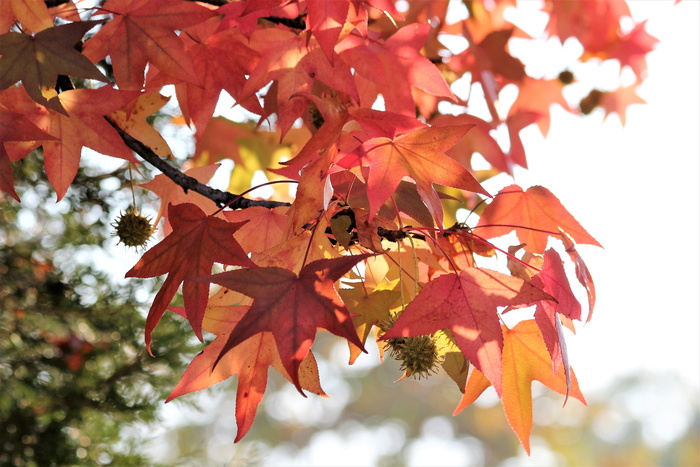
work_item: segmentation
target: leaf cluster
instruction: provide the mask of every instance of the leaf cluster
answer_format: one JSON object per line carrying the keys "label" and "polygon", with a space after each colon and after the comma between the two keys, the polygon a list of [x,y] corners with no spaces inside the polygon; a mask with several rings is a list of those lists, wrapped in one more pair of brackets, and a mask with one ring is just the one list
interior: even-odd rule
{"label": "leaf cluster", "polygon": [[[554,103],[573,113],[588,114],[597,106],[624,119],[626,106],[640,101],[635,90],[646,74],[645,57],[656,41],[641,22],[625,33],[620,27],[630,12],[624,2],[545,2],[546,37],[578,40],[585,53],[564,69],[551,69],[551,78],[528,75],[526,65],[509,51],[512,41],[537,41],[505,18],[514,1],[394,2],[385,0],[193,2],[181,0],[111,0],[83,12],[74,1],[51,7],[38,1],[30,14],[21,1],[7,1],[0,31],[0,189],[19,202],[13,170],[40,146],[47,178],[61,200],[78,179],[84,148],[120,159],[150,180],[143,185],[159,199],[160,240],[125,275],[138,278],[165,276],[144,323],[146,351],[158,355],[153,334],[180,290],[184,307],[170,310],[186,318],[200,342],[207,332],[217,337],[193,360],[169,399],[212,385],[235,374],[238,378],[236,416],[239,441],[251,426],[266,387],[268,367],[273,366],[300,391],[323,395],[312,348],[318,332],[326,331],[347,341],[352,364],[364,350],[373,329],[382,357],[388,342],[408,374],[428,375],[439,365],[463,394],[457,413],[491,384],[503,402],[506,416],[527,451],[532,420],[530,385],[535,378],[557,392],[583,400],[566,351],[564,329],[585,318],[562,263],[567,258],[588,301],[587,321],[592,317],[596,294],[592,279],[576,245],[600,245],[548,189],[538,186],[524,189],[514,183],[494,193],[483,186],[528,165],[520,131],[534,124],[546,136]],[[590,86],[578,109],[563,97],[564,86],[576,86],[574,67],[590,60],[614,60],[634,75],[634,84],[603,92]],[[169,161],[175,157],[165,129],[153,123],[153,115],[165,107],[172,115],[170,130],[188,132],[193,148],[182,170]],[[214,114],[223,91],[234,100],[241,116],[237,123]],[[208,186],[221,161],[234,162],[227,191]],[[517,323],[508,323],[511,310],[529,308],[531,315]],[[511,88],[517,88],[516,100],[505,110],[499,100]],[[472,93],[480,91],[487,111],[477,115]],[[268,184],[273,195],[257,200],[251,191]],[[140,162],[146,161],[163,174],[150,178]],[[519,241],[500,246],[496,238],[513,233]],[[489,168],[475,170],[475,155],[482,156]],[[462,8],[463,18],[448,17],[449,7]],[[121,242],[136,245],[121,229]],[[461,212],[469,212],[473,223],[465,224]],[[484,266],[500,260],[499,271]],[[260,173],[268,180],[256,187]],[[447,46],[456,40],[467,47]],[[96,194],[87,187],[83,198]]]}

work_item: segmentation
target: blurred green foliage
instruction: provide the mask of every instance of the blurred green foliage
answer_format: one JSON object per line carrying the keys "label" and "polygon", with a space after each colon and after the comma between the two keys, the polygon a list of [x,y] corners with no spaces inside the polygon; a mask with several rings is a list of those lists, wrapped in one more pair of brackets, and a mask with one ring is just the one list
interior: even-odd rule
{"label": "blurred green foliage", "polygon": [[184,370],[185,362],[193,356],[194,348],[185,329],[187,325],[173,314],[166,314],[154,339],[154,358],[146,354],[143,343],[144,316],[137,295],[150,296],[153,290],[143,290],[144,283],[114,285],[106,264],[96,265],[97,252],[110,242],[110,218],[121,199],[131,196],[122,170],[99,176],[91,176],[89,168],[82,168],[65,199],[55,205],[51,199],[52,192],[45,178],[39,151],[13,165],[22,205],[7,197],[0,199],[0,388],[0,465],[31,466],[76,465],[151,465],[150,461],[139,451],[139,437],[124,437],[124,427],[137,421],[143,429],[157,418],[157,410]]}

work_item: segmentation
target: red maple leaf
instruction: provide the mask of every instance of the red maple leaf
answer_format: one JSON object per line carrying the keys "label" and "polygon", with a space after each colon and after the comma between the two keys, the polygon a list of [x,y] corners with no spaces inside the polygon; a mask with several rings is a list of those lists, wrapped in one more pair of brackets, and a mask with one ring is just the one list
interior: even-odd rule
{"label": "red maple leaf", "polygon": [[[246,81],[246,75],[250,75],[257,65],[260,55],[248,46],[246,38],[235,28],[214,33],[219,23],[209,21],[193,26],[185,30],[183,40],[187,48],[187,52],[192,61],[193,70],[202,86],[187,82],[176,85],[178,100],[186,121],[193,122],[199,134],[203,133],[212,117],[221,92],[225,90],[242,105],[254,113],[262,114],[263,110],[256,99],[243,99],[242,91]],[[227,57],[224,61],[220,57]]]}
{"label": "red maple leaf", "polygon": [[112,61],[115,80],[121,89],[142,89],[144,82],[144,71],[149,62],[167,75],[180,80],[199,84],[198,78],[192,69],[192,64],[181,40],[175,31],[204,21],[215,16],[216,13],[195,3],[176,0],[110,0],[101,8],[113,14],[112,20],[105,24],[94,37],[87,41],[83,53],[95,63],[109,54]]}
{"label": "red maple leaf", "polygon": [[546,188],[539,186],[530,187],[524,193],[521,187],[515,184],[502,189],[484,210],[475,229],[480,236],[487,238],[492,238],[505,235],[515,230],[520,242],[525,244],[524,249],[531,253],[542,254],[546,248],[549,236],[561,239],[560,228],[578,243],[590,244],[602,247],[579,223],[564,207],[558,199]]}
{"label": "red maple leaf", "polygon": [[[217,338],[192,360],[179,382],[165,402],[186,394],[207,388],[237,374],[238,380],[236,399],[236,420],[238,429],[234,442],[240,441],[252,426],[258,406],[265,393],[268,377],[268,369],[271,365],[286,378],[291,381],[290,376],[282,365],[272,334],[268,332],[263,332],[251,337],[227,352],[217,361],[228,338],[229,334],[249,309],[248,306],[210,306],[206,310],[203,322],[203,329],[216,333]],[[317,364],[313,355],[310,351],[299,367],[299,376],[301,387],[305,390],[326,397],[320,385]],[[184,308],[170,308],[178,313],[185,316]]]}
{"label": "red maple leaf", "polygon": [[[169,219],[173,231],[159,243],[145,253],[135,266],[126,273],[125,277],[137,277],[144,278],[168,274],[149,311],[146,324],[145,337],[146,344],[150,353],[151,333],[161,318],[184,279],[209,275],[214,262],[228,265],[255,266],[234,238],[233,234],[242,224],[234,224],[213,216],[208,216],[196,205],[189,203],[175,205],[169,205]],[[188,320],[198,338],[202,341],[202,321],[208,299],[209,285],[204,282],[187,281],[183,287],[183,295]]]}
{"label": "red maple leaf", "polygon": [[3,142],[18,141],[57,140],[57,138],[50,135],[37,127],[29,121],[25,119],[23,115],[0,108],[0,189],[19,201],[21,200],[14,189],[14,181],[11,164],[11,159],[4,146]]}
{"label": "red maple leaf", "polygon": [[419,52],[427,40],[430,26],[427,22],[422,24],[409,24],[400,29],[385,41],[371,35],[367,38],[354,31],[338,43],[336,50],[342,59],[356,70],[355,76],[375,84],[373,91],[365,95],[366,103],[361,99],[363,107],[371,107],[378,93],[382,94],[385,100],[386,110],[415,117],[415,104],[411,94],[411,86],[430,94],[452,100],[456,99],[437,67]]}
{"label": "red maple leaf", "polygon": [[312,93],[314,83],[318,81],[335,90],[343,93],[358,101],[359,99],[350,67],[340,60],[335,60],[332,64],[327,58],[315,38],[308,38],[306,34],[297,35],[290,31],[278,29],[257,30],[251,37],[250,46],[261,54],[262,58],[246,83],[242,91],[243,96],[251,95],[273,80],[277,82],[277,94],[276,105],[279,118],[278,127],[283,137],[297,118],[301,116],[308,106],[308,100],[301,95]]}
{"label": "red maple leaf", "polygon": [[555,298],[557,302],[549,301],[542,301],[537,304],[535,314],[535,320],[541,332],[546,345],[552,359],[554,374],[558,369],[563,363],[567,384],[567,397],[571,381],[569,360],[564,336],[559,314],[571,319],[581,320],[581,305],[572,292],[560,257],[556,250],[550,249],[544,253],[544,262],[540,272],[531,278],[531,284],[541,289]]}
{"label": "red maple leaf", "polygon": [[442,329],[451,329],[455,342],[467,359],[486,375],[500,396],[502,383],[501,355],[503,344],[503,339],[497,307],[528,304],[543,300],[552,300],[551,296],[521,279],[483,268],[468,268],[457,274],[445,274],[429,282],[409,304],[392,327],[380,340],[385,340],[393,337],[426,335]]}
{"label": "red maple leaf", "polygon": [[590,321],[596,301],[596,295],[595,286],[591,275],[585,263],[575,247],[575,245],[567,235],[563,233],[562,239],[567,252],[575,265],[575,272],[578,280],[586,290],[588,299],[589,307],[586,322]]}
{"label": "red maple leaf", "polygon": [[612,48],[607,55],[611,58],[619,60],[621,67],[628,66],[632,69],[639,80],[644,79],[647,69],[646,58],[647,54],[653,50],[655,45],[659,42],[658,39],[650,35],[646,30],[646,20],[638,24],[628,33],[620,37],[614,44]]}
{"label": "red maple leaf", "polygon": [[438,225],[442,225],[443,211],[439,196],[433,187],[434,183],[489,195],[468,170],[453,159],[445,155],[445,151],[451,148],[464,137],[474,125],[460,125],[447,127],[426,127],[411,131],[392,139],[381,137],[369,139],[363,143],[362,150],[369,169],[367,192],[370,205],[370,220],[378,211],[381,206],[394,192],[404,176],[410,177],[415,181],[420,195]]}
{"label": "red maple leaf", "polygon": [[227,352],[247,339],[261,332],[271,332],[275,340],[283,365],[297,388],[301,393],[299,370],[301,363],[306,357],[313,343],[318,328],[323,328],[364,350],[364,346],[358,337],[351,316],[334,287],[334,283],[360,261],[372,255],[364,254],[314,261],[304,266],[298,275],[287,269],[272,267],[233,270],[199,279],[209,281],[244,294],[254,299],[249,311],[234,328],[221,352],[220,359]]}
{"label": "red maple leaf", "polygon": [[308,26],[328,59],[332,62],[335,56],[334,48],[339,37],[348,15],[350,5],[349,0],[337,0],[333,1],[323,0],[307,0],[308,20]]}
{"label": "red maple leaf", "polygon": [[511,28],[491,32],[480,42],[471,46],[463,52],[450,60],[450,68],[459,72],[469,71],[475,74],[475,81],[483,81],[482,72],[487,71],[497,74],[513,82],[521,81],[526,75],[523,63],[509,54],[506,49],[508,41],[515,30]]}

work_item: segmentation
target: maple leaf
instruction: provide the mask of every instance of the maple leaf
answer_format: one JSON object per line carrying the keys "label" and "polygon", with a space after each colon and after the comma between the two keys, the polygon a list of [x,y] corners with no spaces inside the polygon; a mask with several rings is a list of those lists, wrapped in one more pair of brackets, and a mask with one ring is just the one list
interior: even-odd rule
{"label": "maple leaf", "polygon": [[466,167],[471,170],[471,160],[474,153],[478,153],[497,170],[510,174],[511,172],[506,156],[500,146],[490,134],[493,129],[493,125],[480,118],[464,114],[459,116],[447,115],[440,115],[429,122],[434,126],[450,126],[460,124],[470,124],[475,126],[469,131],[466,136],[451,149],[445,152]]}
{"label": "maple leaf", "polygon": [[530,304],[540,300],[552,300],[551,296],[521,279],[483,268],[468,268],[457,274],[453,273],[440,276],[429,282],[409,304],[392,327],[380,340],[385,340],[393,337],[426,335],[442,329],[450,329],[456,344],[468,360],[486,375],[500,396],[502,383],[501,354],[503,339],[497,308],[501,306]]}
{"label": "maple leaf", "polygon": [[[125,277],[137,277],[144,278],[168,274],[149,311],[146,324],[145,342],[150,353],[151,334],[183,281],[188,278],[209,275],[214,262],[228,265],[255,266],[233,237],[233,233],[240,228],[241,224],[234,224],[213,216],[208,216],[197,206],[190,202],[176,205],[169,204],[168,217],[173,231],[159,243],[146,252],[136,265],[127,272]],[[183,285],[183,295],[188,320],[198,338],[202,341],[202,321],[207,303],[209,287],[207,283],[202,282],[188,281]]]}
{"label": "maple leaf", "polygon": [[307,0],[308,20],[308,26],[328,59],[332,63],[335,55],[334,48],[344,26],[348,13],[350,4],[348,0],[337,0],[333,1],[323,0]]}
{"label": "maple leaf", "polygon": [[75,176],[79,166],[82,147],[86,146],[101,153],[131,161],[136,162],[130,149],[126,147],[119,135],[103,116],[131,102],[140,93],[133,91],[122,91],[106,87],[95,89],[79,89],[62,92],[57,98],[65,110],[66,115],[41,106],[28,99],[23,89],[19,88],[7,90],[0,94],[0,102],[8,108],[23,115],[40,129],[56,138],[56,141],[43,141],[44,162],[49,180],[56,191],[58,200],[62,199]]}
{"label": "maple leaf", "polygon": [[614,91],[604,92],[601,95],[599,104],[605,111],[606,117],[612,113],[617,113],[623,126],[626,124],[626,111],[628,106],[632,104],[642,104],[647,103],[637,95],[637,85],[635,84],[630,86],[620,88]]}
{"label": "maple leaf", "polygon": [[311,94],[315,81],[320,81],[329,87],[345,94],[359,102],[359,98],[350,67],[340,60],[330,62],[313,36],[309,39],[306,34],[297,35],[290,31],[278,29],[257,30],[251,37],[250,46],[261,54],[262,58],[248,80],[242,91],[242,96],[251,95],[273,80],[277,82],[277,111],[279,118],[278,127],[283,137],[287,133],[296,119],[300,117],[309,104],[305,97],[292,98],[293,95]]}
{"label": "maple leaf", "polygon": [[[532,401],[531,384],[533,380],[539,381],[551,389],[563,395],[567,392],[566,378],[562,369],[555,374],[552,373],[552,364],[551,359],[542,340],[542,336],[534,320],[527,320],[519,323],[511,329],[503,327],[503,389],[501,397],[506,418],[528,454],[530,453],[529,437],[532,427]],[[490,384],[481,372],[474,369],[468,379],[464,394],[453,415],[455,415],[473,402]],[[577,379],[572,369],[571,396],[586,404],[585,399],[579,388]]]}
{"label": "maple leaf", "polygon": [[367,38],[360,36],[358,32],[354,31],[341,40],[336,47],[336,51],[345,62],[356,70],[356,78],[361,77],[376,84],[375,92],[367,97],[367,103],[360,99],[364,107],[371,107],[377,93],[381,93],[385,100],[386,110],[409,116],[415,117],[415,104],[411,94],[411,87],[415,87],[431,95],[442,97],[452,100],[456,99],[437,67],[419,52],[427,39],[430,28],[428,23],[422,24],[408,24],[400,29],[385,41],[371,36]]}
{"label": "maple leaf", "polygon": [[22,80],[26,91],[33,100],[42,105],[67,115],[54,89],[59,74],[81,78],[92,79],[105,82],[110,82],[88,59],[74,48],[75,44],[80,42],[85,33],[99,23],[95,21],[86,21],[57,26],[45,29],[33,36],[26,34],[11,32],[0,35],[0,89],[7,88]]}
{"label": "maple leaf", "polygon": [[650,35],[646,30],[646,20],[639,23],[628,33],[622,36],[615,42],[613,47],[608,54],[608,58],[613,58],[619,60],[621,67],[628,66],[632,69],[639,80],[643,79],[647,70],[646,58],[647,54],[653,50],[655,45],[659,42],[658,39]]}
{"label": "maple leaf", "polygon": [[50,13],[45,2],[33,0],[0,0],[0,31],[8,31],[16,21],[22,24],[22,29],[25,31],[39,32],[53,26],[53,18]]}
{"label": "maple leaf", "polygon": [[120,109],[115,111],[108,115],[108,118],[127,133],[150,148],[155,153],[162,157],[174,157],[167,143],[163,138],[158,131],[153,128],[146,120],[147,117],[153,114],[165,105],[170,99],[170,97],[164,96],[157,92],[141,94],[129,109]]}
{"label": "maple leaf", "polygon": [[575,245],[567,235],[562,232],[562,238],[566,251],[575,265],[575,270],[576,276],[582,286],[586,289],[589,306],[586,322],[589,322],[592,317],[593,310],[595,305],[596,297],[595,286],[593,282],[592,277],[585,263],[575,247]]}
{"label": "maple leaf", "polygon": [[[246,435],[253,423],[258,406],[265,393],[268,377],[268,367],[272,366],[286,378],[291,381],[290,376],[282,365],[272,334],[268,332],[263,332],[249,338],[228,352],[215,364],[222,351],[230,332],[248,311],[249,306],[208,306],[203,321],[203,329],[216,333],[217,338],[192,360],[182,377],[165,402],[189,393],[207,388],[237,374],[238,380],[236,399],[236,420],[238,429],[234,442],[238,442]],[[299,380],[302,388],[323,397],[327,397],[320,386],[317,364],[313,355],[310,351],[299,367]],[[170,308],[183,316],[186,312],[181,308]]]}
{"label": "maple leaf", "polygon": [[334,283],[360,261],[373,255],[364,254],[314,261],[304,266],[298,275],[289,270],[276,267],[266,267],[234,270],[198,279],[212,282],[242,293],[254,299],[250,309],[232,331],[221,353],[220,358],[228,351],[252,336],[262,332],[271,332],[274,337],[283,365],[297,388],[302,394],[299,373],[300,365],[309,352],[318,328],[323,328],[340,337],[344,338],[364,351],[364,347],[356,332],[350,315],[334,287]]}
{"label": "maple leaf", "polygon": [[571,289],[559,255],[556,250],[550,249],[544,253],[544,262],[540,272],[532,277],[531,284],[541,289],[555,298],[557,302],[543,301],[537,304],[534,317],[542,335],[552,360],[554,373],[556,373],[560,365],[564,366],[567,388],[567,398],[571,380],[569,362],[565,340],[559,314],[571,319],[581,320],[581,305],[574,295]]}
{"label": "maple leaf", "polygon": [[543,79],[534,79],[526,76],[521,83],[518,96],[509,110],[508,117],[515,116],[518,112],[528,111],[539,116],[536,122],[543,136],[546,136],[550,127],[550,108],[552,104],[558,104],[566,110],[570,110],[568,104],[562,95],[562,91],[564,84],[558,79],[547,80]]}
{"label": "maple leaf", "polygon": [[[246,75],[250,75],[258,64],[259,54],[246,45],[248,40],[235,28],[213,33],[219,23],[210,21],[188,28],[183,36],[193,67],[201,86],[188,82],[176,85],[178,100],[186,121],[193,122],[199,134],[203,133],[214,113],[221,91],[225,90],[242,105],[252,112],[262,114],[263,110],[256,99],[241,99],[243,88],[246,82]],[[227,57],[224,61],[220,57]]]}
{"label": "maple leaf", "polygon": [[225,211],[224,214],[227,220],[231,222],[245,223],[236,233],[237,240],[244,250],[252,253],[265,251],[278,245],[282,242],[284,233],[288,220],[286,213],[289,207],[280,207],[272,209],[268,209],[264,207],[251,207],[246,209],[234,211]]}
{"label": "maple leaf", "polygon": [[29,121],[25,119],[23,115],[0,108],[0,189],[8,194],[19,202],[21,200],[14,189],[14,181],[11,164],[11,159],[4,146],[3,142],[8,141],[56,140],[59,139],[43,131]]}
{"label": "maple leaf", "polygon": [[110,55],[112,62],[115,80],[121,89],[142,89],[144,82],[144,71],[149,62],[167,75],[180,80],[199,84],[198,78],[192,69],[192,64],[182,42],[175,31],[204,21],[215,16],[216,13],[197,4],[175,0],[110,0],[104,4],[103,9],[113,14],[112,20],[106,23],[85,45],[84,54],[94,62]]}
{"label": "maple leaf", "polygon": [[521,187],[514,184],[502,189],[484,210],[475,229],[479,235],[485,238],[492,238],[505,235],[515,230],[520,242],[525,244],[524,249],[531,253],[542,254],[546,248],[549,235],[560,239],[559,228],[578,243],[590,244],[602,247],[578,222],[564,207],[558,199],[546,188],[539,186],[530,187],[524,193]]}
{"label": "maple leaf", "polygon": [[[513,28],[490,32],[481,42],[472,46],[463,52],[464,57],[457,56],[451,60],[451,65],[453,69],[459,63],[459,68],[477,73],[479,77],[483,71],[487,70],[497,74],[511,81],[517,82],[522,80],[526,75],[523,63],[518,59],[511,56],[506,50],[508,41],[514,32]],[[452,64],[453,59],[456,63]]]}
{"label": "maple leaf", "polygon": [[[186,203],[191,203],[196,205],[207,215],[212,214],[218,211],[218,207],[207,198],[191,190],[185,192],[182,187],[174,182],[164,174],[160,174],[155,176],[152,180],[140,186],[151,191],[160,198],[160,203],[157,215],[154,221],[155,226],[161,218],[165,218],[165,222],[163,228],[163,233],[167,235],[173,230],[168,219],[168,213],[169,205],[174,205]],[[184,172],[186,176],[191,177],[201,183],[207,184],[221,164],[213,164],[207,166],[191,168]],[[216,216],[225,219],[223,212],[221,212]]]}
{"label": "maple leaf", "polygon": [[[395,302],[400,298],[401,294],[399,290],[381,289],[375,289],[370,293],[363,287],[339,290],[339,293],[351,313],[354,315],[352,319],[355,327],[362,343],[365,343],[371,331],[372,326],[378,326],[384,322],[388,322],[391,316],[390,310]],[[349,364],[353,364],[361,352],[361,349],[349,342],[350,350],[350,357]],[[380,354],[383,353],[384,344],[379,344]]]}
{"label": "maple leaf", "polygon": [[460,125],[447,127],[426,127],[409,132],[392,139],[381,137],[369,139],[363,143],[362,148],[369,170],[367,191],[370,204],[370,220],[376,214],[380,207],[393,193],[404,176],[410,177],[415,181],[420,195],[438,225],[442,224],[443,212],[439,196],[433,187],[434,183],[484,194],[490,196],[473,177],[470,172],[457,162],[443,154],[466,135],[473,125]]}

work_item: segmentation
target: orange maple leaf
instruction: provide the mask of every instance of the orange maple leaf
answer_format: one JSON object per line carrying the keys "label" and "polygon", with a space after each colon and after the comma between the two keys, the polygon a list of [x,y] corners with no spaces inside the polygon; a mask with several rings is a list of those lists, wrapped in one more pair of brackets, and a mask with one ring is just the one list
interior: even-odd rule
{"label": "orange maple leaf", "polygon": [[140,94],[135,91],[121,91],[106,86],[98,89],[79,89],[62,92],[57,98],[65,110],[66,115],[39,105],[27,98],[27,93],[21,88],[10,89],[0,94],[0,103],[11,110],[22,114],[40,129],[54,137],[57,141],[46,141],[42,143],[44,154],[44,162],[49,180],[56,191],[59,200],[64,196],[78,169],[83,145],[101,153],[135,162],[132,152],[127,147],[112,126],[105,120],[103,116],[127,104]]}
{"label": "orange maple leaf", "polygon": [[287,269],[272,267],[233,270],[196,280],[209,281],[242,293],[254,299],[250,309],[232,331],[220,354],[219,360],[230,350],[252,336],[262,332],[271,332],[276,343],[283,365],[297,388],[302,393],[299,372],[300,364],[306,357],[313,343],[318,328],[323,328],[340,337],[344,338],[364,351],[364,347],[357,334],[349,313],[334,287],[334,283],[360,261],[372,255],[364,254],[314,261],[304,266],[298,275]]}
{"label": "orange maple leaf", "polygon": [[[530,451],[529,438],[532,427],[532,399],[531,384],[533,380],[539,381],[551,389],[561,394],[566,394],[567,390],[566,378],[561,367],[556,374],[552,374],[552,363],[538,327],[533,320],[526,320],[519,323],[511,329],[503,327],[503,389],[501,397],[506,418],[528,454]],[[474,369],[470,375],[463,396],[455,410],[454,416],[477,399],[490,383],[479,370]],[[585,398],[581,392],[575,375],[572,370],[572,381],[570,395],[586,404]]]}
{"label": "orange maple leaf", "polygon": [[643,104],[647,102],[637,95],[637,84],[632,85],[627,87],[622,87],[613,91],[605,92],[601,94],[599,105],[605,110],[605,118],[612,113],[617,113],[623,126],[626,124],[626,115],[627,107],[632,104]]}
{"label": "orange maple leaf", "polygon": [[430,334],[436,331],[449,328],[452,332],[455,342],[466,358],[486,375],[500,396],[502,383],[501,356],[503,339],[497,307],[502,306],[529,304],[542,300],[552,300],[551,296],[521,279],[483,268],[468,268],[457,274],[445,274],[429,282],[409,304],[392,327],[380,340],[384,340],[395,337],[418,336]]}
{"label": "orange maple leaf", "polygon": [[[150,353],[151,333],[161,318],[184,279],[209,275],[214,262],[228,265],[255,266],[234,238],[233,234],[242,224],[234,224],[213,216],[208,216],[196,205],[189,203],[175,205],[169,205],[169,218],[173,231],[159,243],[146,252],[136,265],[127,272],[125,277],[138,277],[143,278],[169,274],[151,305],[147,319],[145,333],[145,341]],[[208,299],[209,285],[204,282],[186,281],[183,287],[183,295],[188,320],[198,338],[202,341],[202,321]]]}
{"label": "orange maple leaf", "polygon": [[74,49],[75,44],[80,42],[85,33],[100,23],[94,21],[87,21],[57,26],[45,29],[33,36],[26,34],[11,32],[0,35],[0,89],[8,88],[21,80],[25,87],[26,91],[33,100],[42,105],[67,115],[54,89],[59,74],[81,78],[93,79],[105,82],[110,82],[90,61],[87,57]]}
{"label": "orange maple leaf", "polygon": [[543,136],[547,136],[550,126],[550,108],[552,104],[558,104],[566,110],[570,110],[569,106],[562,94],[564,84],[558,79],[547,80],[543,79],[534,79],[526,76],[521,83],[517,98],[509,110],[508,117],[510,118],[521,112],[528,112],[537,116],[536,122]]}
{"label": "orange maple leaf", "polygon": [[542,254],[547,246],[548,237],[562,238],[558,230],[561,229],[578,243],[590,244],[602,247],[579,223],[564,207],[558,199],[546,188],[539,186],[530,187],[524,193],[521,187],[515,184],[502,189],[484,210],[475,229],[478,234],[485,238],[492,238],[505,235],[515,230],[520,242],[525,244],[524,249],[531,253]]}
{"label": "orange maple leaf", "polygon": [[246,222],[237,232],[236,236],[239,243],[245,251],[253,253],[265,251],[278,245],[283,242],[283,236],[288,220],[287,212],[289,208],[284,206],[271,209],[260,207],[252,207],[245,209],[233,211],[224,211],[225,217],[231,222]]}
{"label": "orange maple leaf", "polygon": [[[217,360],[221,354],[229,334],[249,309],[249,306],[208,306],[204,316],[203,329],[217,334],[217,338],[192,360],[179,382],[165,402],[186,394],[207,388],[237,374],[238,380],[236,399],[236,420],[238,429],[234,443],[238,442],[246,435],[253,423],[258,406],[265,393],[268,377],[268,367],[272,366],[286,378],[292,380],[282,364],[273,336],[270,332],[263,332],[251,337],[224,354],[216,364]],[[299,380],[303,389],[323,397],[327,397],[320,385],[317,364],[312,352],[301,362],[299,370]],[[185,316],[184,308],[170,308],[176,312]]]}
{"label": "orange maple leaf", "polygon": [[20,23],[24,31],[38,32],[53,26],[53,18],[47,7],[46,3],[42,1],[30,0],[0,0],[0,30],[5,31],[9,30],[16,21]]}
{"label": "orange maple leaf", "polygon": [[144,71],[149,62],[167,75],[180,80],[199,84],[198,78],[192,69],[192,64],[181,40],[175,31],[204,21],[215,16],[216,13],[195,3],[172,0],[110,0],[101,8],[113,14],[112,20],[105,24],[94,37],[87,41],[84,50],[85,55],[95,62],[109,55],[112,59],[115,80],[121,89],[142,89],[144,82]]}
{"label": "orange maple leaf", "polygon": [[444,127],[426,127],[411,131],[392,139],[381,137],[369,139],[363,143],[362,148],[369,170],[367,190],[370,206],[370,221],[378,211],[381,206],[394,192],[404,176],[411,177],[416,183],[419,193],[437,224],[442,225],[443,211],[439,196],[433,187],[434,183],[489,195],[468,170],[453,159],[443,153],[457,144],[474,125],[461,125]]}

